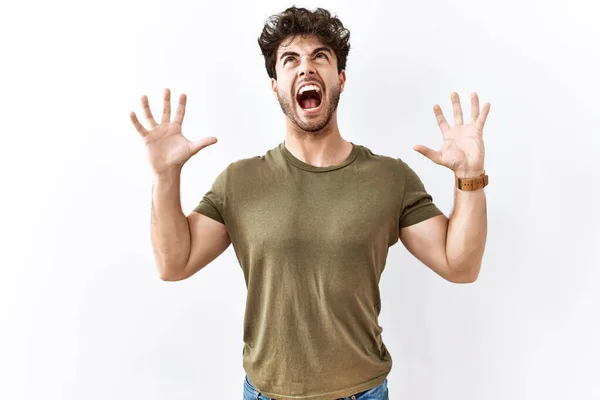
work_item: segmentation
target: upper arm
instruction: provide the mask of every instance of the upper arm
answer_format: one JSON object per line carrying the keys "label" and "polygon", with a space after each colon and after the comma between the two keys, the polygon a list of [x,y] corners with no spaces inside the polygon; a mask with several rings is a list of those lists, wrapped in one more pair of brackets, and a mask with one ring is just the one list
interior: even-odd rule
{"label": "upper arm", "polygon": [[231,243],[226,225],[193,210],[187,217],[190,231],[190,255],[185,267],[182,275],[179,280],[188,278],[213,261],[226,250]]}
{"label": "upper arm", "polygon": [[228,184],[232,163],[219,173],[208,190],[194,209],[187,217],[190,235],[190,254],[183,271],[177,279],[179,280],[188,278],[209,264],[225,251],[231,243],[229,234],[225,224],[225,216],[227,212],[226,204]]}
{"label": "upper arm", "polygon": [[451,282],[458,282],[463,281],[458,277],[454,276],[448,263],[446,249],[446,241],[449,219],[444,215],[438,215],[415,224],[405,227],[400,230],[400,239],[409,252],[438,275]]}
{"label": "upper arm", "polygon": [[451,282],[458,282],[466,280],[458,277],[449,266],[446,249],[449,220],[435,205],[431,196],[426,189],[423,183],[413,169],[409,167],[406,163],[402,162],[405,177],[399,219],[399,225],[400,231],[399,238],[410,253],[441,277]]}

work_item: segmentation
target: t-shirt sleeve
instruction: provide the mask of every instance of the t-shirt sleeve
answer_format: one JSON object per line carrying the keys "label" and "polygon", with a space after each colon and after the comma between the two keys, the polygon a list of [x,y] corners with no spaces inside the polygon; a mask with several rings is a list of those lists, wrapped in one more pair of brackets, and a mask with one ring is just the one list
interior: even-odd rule
{"label": "t-shirt sleeve", "polygon": [[225,220],[227,179],[229,170],[229,166],[221,172],[215,179],[209,190],[205,194],[197,206],[193,210],[221,223],[225,224]]}
{"label": "t-shirt sleeve", "polygon": [[405,179],[404,190],[400,212],[399,221],[399,227],[404,228],[418,223],[438,215],[443,214],[433,202],[432,196],[426,190],[421,180],[415,172],[407,164],[400,160],[405,170],[404,173]]}

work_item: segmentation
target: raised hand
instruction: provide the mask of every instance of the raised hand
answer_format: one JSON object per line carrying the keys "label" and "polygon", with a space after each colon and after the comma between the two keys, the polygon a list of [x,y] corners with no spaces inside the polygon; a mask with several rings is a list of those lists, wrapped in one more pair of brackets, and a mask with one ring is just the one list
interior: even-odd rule
{"label": "raised hand", "polygon": [[141,100],[147,122],[150,126],[150,131],[144,128],[134,112],[130,112],[130,119],[146,145],[148,158],[154,173],[158,175],[182,168],[186,161],[202,149],[217,142],[216,137],[208,137],[192,142],[185,138],[182,133],[182,127],[187,99],[185,94],[180,94],[179,101],[174,120],[171,122],[171,108],[170,91],[167,87],[164,91],[164,102],[161,123],[156,122],[150,109],[147,96],[143,96]]}
{"label": "raised hand", "polygon": [[454,119],[454,127],[449,126],[439,105],[434,105],[434,113],[443,135],[443,144],[439,152],[422,145],[415,145],[414,149],[437,164],[444,166],[452,170],[458,177],[474,177],[484,173],[484,155],[483,130],[490,108],[490,103],[485,103],[480,113],[478,93],[471,93],[471,119],[463,125],[463,116],[459,96],[456,92],[452,92],[451,97]]}

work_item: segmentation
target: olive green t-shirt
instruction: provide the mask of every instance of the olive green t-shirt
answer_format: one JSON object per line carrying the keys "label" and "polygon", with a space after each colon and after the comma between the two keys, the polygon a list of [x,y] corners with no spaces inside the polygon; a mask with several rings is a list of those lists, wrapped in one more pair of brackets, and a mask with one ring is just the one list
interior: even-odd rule
{"label": "olive green t-shirt", "polygon": [[209,190],[194,210],[226,225],[236,255],[244,275],[247,288],[247,296],[243,329],[243,367],[253,385],[264,395],[279,400],[330,400],[354,394],[382,384],[392,368],[392,359],[383,342],[378,318],[381,308],[379,281],[385,266],[389,247],[398,242],[400,229],[441,214],[415,172],[402,160],[376,154],[364,146],[353,144],[353,150],[345,161],[335,166],[314,167],[293,156],[283,142],[264,155],[232,162],[220,173]]}

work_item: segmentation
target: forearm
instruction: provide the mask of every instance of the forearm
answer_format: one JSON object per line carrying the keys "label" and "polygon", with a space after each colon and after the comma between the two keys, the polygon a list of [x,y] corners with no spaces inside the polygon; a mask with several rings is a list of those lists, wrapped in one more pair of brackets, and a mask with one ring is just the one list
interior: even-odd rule
{"label": "forearm", "polygon": [[191,241],[188,221],[181,208],[180,189],[181,171],[177,170],[170,173],[154,176],[153,181],[151,223],[151,236],[154,255],[161,278],[166,279],[170,276],[176,275],[177,271],[185,267],[190,254]]}
{"label": "forearm", "polygon": [[454,209],[450,217],[448,226],[446,248],[447,258],[449,267],[459,276],[476,277],[479,273],[487,236],[487,214],[485,193],[483,189],[472,191],[463,191],[455,188],[455,202]]}

